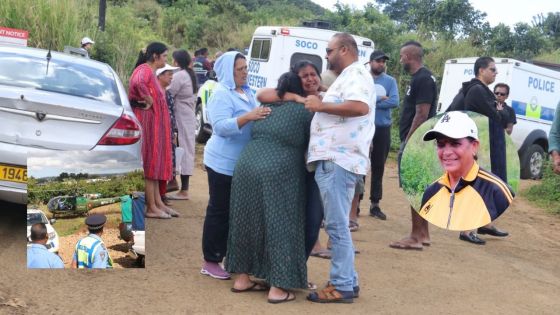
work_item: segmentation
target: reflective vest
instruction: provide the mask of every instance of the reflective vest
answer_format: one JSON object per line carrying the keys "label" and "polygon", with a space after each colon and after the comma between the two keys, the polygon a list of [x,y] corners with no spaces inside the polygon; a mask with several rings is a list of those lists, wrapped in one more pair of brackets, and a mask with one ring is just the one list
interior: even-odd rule
{"label": "reflective vest", "polygon": [[526,117],[534,118],[536,119],[540,119],[541,115],[542,108],[538,103],[537,105],[537,100],[536,98],[532,98],[530,102],[527,104],[526,109]]}
{"label": "reflective vest", "polygon": [[202,104],[207,104],[211,94],[217,83],[216,81],[212,80],[207,80],[203,86],[201,86],[201,88],[199,92],[201,96],[201,100]]}
{"label": "reflective vest", "polygon": [[[79,241],[76,245],[77,267],[80,269],[84,268],[91,269],[93,265],[94,256],[96,252],[104,243],[100,240],[90,235],[88,235]],[[112,260],[107,251],[108,261],[108,268],[112,268]]]}

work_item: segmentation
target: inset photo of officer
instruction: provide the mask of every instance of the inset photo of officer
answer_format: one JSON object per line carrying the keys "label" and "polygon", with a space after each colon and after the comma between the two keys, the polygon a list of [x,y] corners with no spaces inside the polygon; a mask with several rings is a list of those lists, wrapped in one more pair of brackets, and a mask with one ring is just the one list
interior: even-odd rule
{"label": "inset photo of officer", "polygon": [[136,156],[123,152],[85,151],[37,151],[28,153],[27,164],[29,176],[27,194],[27,267],[45,269],[58,268],[103,269],[145,268],[145,212],[144,177],[141,163]]}
{"label": "inset photo of officer", "polygon": [[470,112],[453,111],[432,118],[417,129],[403,154],[401,169],[403,188],[412,205],[425,220],[441,228],[462,232],[461,237],[465,238],[470,236],[470,231],[480,228],[492,229],[491,223],[499,217],[511,204],[519,183],[519,163],[515,147],[508,137],[506,146],[507,156],[505,163],[509,178],[507,183],[490,171],[490,152],[488,137],[488,119],[481,115]]}

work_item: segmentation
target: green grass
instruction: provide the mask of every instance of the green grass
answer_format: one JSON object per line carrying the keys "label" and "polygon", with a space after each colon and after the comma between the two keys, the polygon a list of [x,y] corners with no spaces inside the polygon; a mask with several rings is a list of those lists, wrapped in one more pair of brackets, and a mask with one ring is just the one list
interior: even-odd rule
{"label": "green grass", "polygon": [[543,178],[540,183],[522,192],[522,196],[526,197],[531,202],[553,214],[560,215],[560,176],[553,173],[550,162],[547,162],[544,167]]}
{"label": "green grass", "polygon": [[[72,235],[83,229],[86,230],[85,220],[88,215],[84,214],[76,216],[72,215],[57,216],[55,224],[53,226],[59,235],[60,237],[65,236]],[[108,228],[118,228],[119,224],[121,220],[120,203],[108,205],[103,207],[103,212],[107,217],[107,222],[105,226]],[[49,219],[53,218],[52,213],[48,210],[46,205],[43,204],[36,206],[44,212]]]}

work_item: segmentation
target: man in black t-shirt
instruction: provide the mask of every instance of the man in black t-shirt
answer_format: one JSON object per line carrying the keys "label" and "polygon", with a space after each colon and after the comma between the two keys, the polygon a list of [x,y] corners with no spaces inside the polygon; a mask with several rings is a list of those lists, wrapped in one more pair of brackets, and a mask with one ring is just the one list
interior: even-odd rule
{"label": "man in black t-shirt", "polygon": [[[436,110],[437,92],[436,81],[432,73],[423,66],[423,49],[420,43],[413,41],[409,41],[402,46],[400,52],[400,61],[403,66],[404,70],[412,75],[410,83],[406,90],[405,97],[401,108],[399,126],[401,144],[398,157],[399,169],[399,180],[400,178],[400,162],[405,145],[408,140],[416,129],[424,122],[435,115]],[[430,242],[428,223],[411,206],[412,224],[412,230],[409,236],[394,242],[388,246],[398,249],[408,249],[421,250],[424,245],[429,246]]]}
{"label": "man in black t-shirt", "polygon": [[494,93],[496,97],[496,107],[498,111],[502,110],[506,112],[508,117],[504,123],[505,127],[505,130],[508,135],[511,135],[513,129],[513,125],[517,123],[515,111],[505,102],[509,95],[510,88],[507,84],[503,83],[497,83],[494,87]]}

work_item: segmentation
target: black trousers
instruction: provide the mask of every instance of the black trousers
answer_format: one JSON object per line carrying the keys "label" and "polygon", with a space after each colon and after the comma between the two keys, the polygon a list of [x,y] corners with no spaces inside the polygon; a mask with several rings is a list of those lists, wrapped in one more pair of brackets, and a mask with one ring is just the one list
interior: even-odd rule
{"label": "black trousers", "polygon": [[391,137],[391,126],[383,127],[376,127],[375,132],[372,142],[372,151],[370,152],[371,168],[370,200],[375,203],[378,203],[382,198],[382,182],[386,160],[390,149]]}
{"label": "black trousers", "polygon": [[204,259],[208,262],[221,262],[226,255],[228,234],[229,230],[229,213],[232,176],[221,174],[216,172],[210,168],[206,166],[209,188],[209,199],[203,229],[202,244]]}
{"label": "black trousers", "polygon": [[506,144],[504,127],[500,124],[491,119],[488,119],[489,123],[489,136],[490,152],[491,168],[491,172],[499,177],[507,184],[507,169],[506,148]]}

